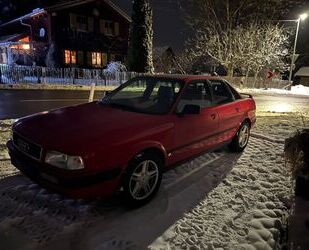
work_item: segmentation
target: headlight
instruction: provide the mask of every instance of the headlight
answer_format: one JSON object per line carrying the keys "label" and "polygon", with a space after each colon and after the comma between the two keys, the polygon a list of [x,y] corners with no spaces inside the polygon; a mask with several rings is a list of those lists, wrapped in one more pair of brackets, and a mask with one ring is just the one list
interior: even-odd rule
{"label": "headlight", "polygon": [[59,152],[53,151],[48,151],[45,158],[45,162],[56,167],[69,170],[74,170],[83,169],[84,167],[83,159],[81,157],[77,156],[70,156]]}

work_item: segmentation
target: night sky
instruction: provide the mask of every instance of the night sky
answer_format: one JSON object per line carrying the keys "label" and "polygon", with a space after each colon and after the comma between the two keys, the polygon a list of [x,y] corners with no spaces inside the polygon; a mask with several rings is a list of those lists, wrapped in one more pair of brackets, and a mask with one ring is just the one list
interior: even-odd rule
{"label": "night sky", "polygon": [[[183,12],[180,5],[178,0],[153,0],[152,4],[154,15],[154,46],[170,46],[176,51],[182,48],[186,39],[188,38],[189,34],[189,30],[186,25],[183,19]],[[114,0],[115,3],[128,13],[131,14],[131,8],[132,2],[129,0]]]}
{"label": "night sky", "polygon": [[[190,37],[190,30],[187,26],[183,17],[184,13],[179,3],[179,0],[151,0],[154,14],[154,46],[170,46],[176,51],[181,50],[184,46],[185,41]],[[309,17],[306,21],[301,24],[299,37],[298,44],[298,53],[309,54]],[[114,0],[114,2],[124,10],[130,15],[131,15],[132,0]],[[291,16],[287,17],[289,19],[293,18],[297,18],[297,13],[295,11],[291,11]],[[290,23],[286,23],[287,26],[291,26],[296,28],[296,24]],[[309,12],[309,8],[307,11]]]}

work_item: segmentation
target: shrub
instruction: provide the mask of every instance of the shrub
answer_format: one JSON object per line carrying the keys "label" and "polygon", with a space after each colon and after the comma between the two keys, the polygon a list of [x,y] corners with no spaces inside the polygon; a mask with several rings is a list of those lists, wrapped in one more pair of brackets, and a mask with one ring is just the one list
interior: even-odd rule
{"label": "shrub", "polygon": [[309,129],[304,129],[306,130],[299,131],[292,137],[289,138],[285,140],[284,152],[285,158],[285,163],[290,167],[290,171],[292,175],[292,177],[296,178],[301,175],[309,178]]}
{"label": "shrub", "polygon": [[105,72],[108,73],[113,74],[117,72],[123,72],[127,71],[126,66],[124,65],[120,62],[111,62],[107,65],[107,69],[106,67]]}

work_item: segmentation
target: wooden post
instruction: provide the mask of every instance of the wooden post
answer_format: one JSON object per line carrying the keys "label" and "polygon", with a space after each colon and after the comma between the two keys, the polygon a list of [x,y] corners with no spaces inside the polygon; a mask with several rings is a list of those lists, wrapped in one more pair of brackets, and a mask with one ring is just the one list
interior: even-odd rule
{"label": "wooden post", "polygon": [[89,98],[88,102],[93,102],[95,89],[95,83],[92,83],[91,86]]}

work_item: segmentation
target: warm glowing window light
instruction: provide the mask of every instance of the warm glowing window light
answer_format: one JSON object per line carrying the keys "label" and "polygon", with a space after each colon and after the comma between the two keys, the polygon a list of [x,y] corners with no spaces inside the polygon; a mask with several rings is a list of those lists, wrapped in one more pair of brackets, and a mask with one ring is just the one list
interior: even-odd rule
{"label": "warm glowing window light", "polygon": [[65,50],[64,53],[65,64],[76,64],[76,51]]}

